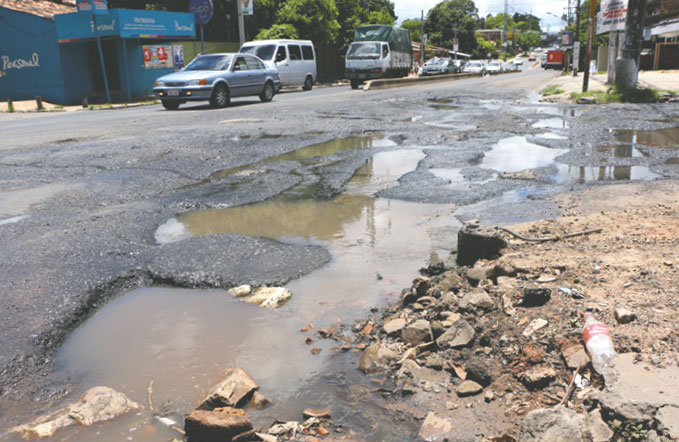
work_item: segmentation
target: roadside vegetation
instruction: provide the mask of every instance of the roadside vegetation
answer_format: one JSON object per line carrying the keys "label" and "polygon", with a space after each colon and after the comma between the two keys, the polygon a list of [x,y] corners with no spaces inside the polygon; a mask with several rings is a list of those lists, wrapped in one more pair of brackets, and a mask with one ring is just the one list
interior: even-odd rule
{"label": "roadside vegetation", "polygon": [[659,101],[659,95],[667,91],[656,89],[645,88],[627,89],[620,89],[615,86],[606,91],[591,91],[579,93],[573,92],[570,96],[572,100],[576,101],[584,97],[594,97],[597,103],[651,103]]}
{"label": "roadside vegetation", "polygon": [[555,84],[551,84],[542,89],[540,92],[543,96],[547,96],[559,94],[566,92],[564,90],[560,88],[560,86]]}

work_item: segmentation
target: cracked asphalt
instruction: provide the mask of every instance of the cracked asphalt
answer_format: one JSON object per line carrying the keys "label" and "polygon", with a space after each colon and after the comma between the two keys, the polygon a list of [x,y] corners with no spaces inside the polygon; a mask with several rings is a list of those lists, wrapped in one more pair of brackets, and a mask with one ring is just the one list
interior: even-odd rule
{"label": "cracked asphalt", "polygon": [[[215,235],[191,238],[174,244],[158,245],[154,238],[155,229],[176,214],[190,210],[229,207],[261,201],[304,183],[320,199],[340,192],[356,170],[377,152],[397,148],[418,148],[426,154],[417,169],[403,176],[396,187],[381,191],[379,196],[418,202],[455,204],[459,219],[479,218],[493,224],[551,217],[560,213],[549,196],[586,186],[609,185],[629,179],[558,179],[565,165],[587,173],[589,168],[626,167],[648,170],[650,179],[677,179],[679,168],[671,159],[677,156],[676,148],[633,147],[640,155],[619,156],[601,146],[625,147],[631,143],[616,137],[615,131],[660,129],[679,126],[679,104],[580,106],[536,103],[535,91],[557,74],[533,69],[520,74],[441,83],[430,83],[379,91],[351,91],[349,87],[319,88],[311,92],[285,91],[269,104],[243,99],[224,109],[211,109],[202,105],[186,105],[173,113],[154,106],[107,111],[33,114],[0,114],[0,245],[0,304],[3,312],[0,324],[0,411],[12,403],[46,400],[64,395],[63,385],[49,377],[53,354],[73,330],[107,301],[134,288],[155,285],[228,288],[239,284],[280,285],[324,266],[332,257],[323,247],[283,244],[272,240],[234,235]],[[523,136],[528,143],[566,151],[553,162],[533,169],[533,179],[502,179],[482,163],[501,140]],[[314,144],[355,135],[390,138],[394,145],[342,151],[312,163],[289,161],[262,163],[265,159]],[[255,164],[249,171],[218,178],[217,171]],[[431,171],[455,169],[458,182]],[[562,127],[541,126],[539,122],[557,117]],[[546,132],[559,138],[544,138]]]}

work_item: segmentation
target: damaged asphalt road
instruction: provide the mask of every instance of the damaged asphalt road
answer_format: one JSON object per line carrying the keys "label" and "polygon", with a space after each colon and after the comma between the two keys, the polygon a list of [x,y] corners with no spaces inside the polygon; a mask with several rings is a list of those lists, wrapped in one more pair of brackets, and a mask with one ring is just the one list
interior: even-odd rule
{"label": "damaged asphalt road", "polygon": [[[528,179],[500,178],[482,163],[502,140],[516,136],[544,148],[565,150],[556,161],[585,171],[605,165],[648,169],[650,179],[677,178],[672,150],[645,148],[619,158],[614,149],[602,150],[601,145],[624,146],[609,129],[658,129],[677,126],[679,108],[675,104],[577,107],[528,103],[529,92],[553,77],[553,73],[531,71],[518,75],[433,84],[375,92],[349,91],[348,87],[284,93],[267,105],[245,100],[221,110],[195,106],[169,113],[158,106],[112,111],[0,116],[0,129],[8,141],[0,149],[0,276],[0,304],[5,313],[0,324],[0,395],[21,401],[55,398],[66,393],[59,381],[42,376],[50,372],[53,354],[73,330],[109,299],[138,287],[160,284],[181,287],[231,287],[242,284],[279,285],[324,266],[332,257],[322,248],[233,235],[201,236],[166,245],[157,244],[153,235],[160,224],[187,210],[230,207],[260,201],[301,185],[312,197],[325,198],[342,191],[344,185],[375,152],[397,148],[419,148],[427,155],[415,170],[402,177],[396,187],[382,191],[380,196],[411,201],[456,204],[460,219],[475,217],[492,222],[538,219],[558,214],[559,209],[546,198],[559,192],[603,182],[559,174],[559,167],[552,161],[529,168],[536,174]],[[394,143],[336,152],[311,162],[290,160],[267,163],[263,160],[314,144],[355,135],[387,138]],[[216,172],[246,165],[254,166],[221,178]],[[562,127],[539,126],[540,120],[560,118]],[[454,170],[458,180],[431,170]],[[564,138],[543,138],[545,132]]]}

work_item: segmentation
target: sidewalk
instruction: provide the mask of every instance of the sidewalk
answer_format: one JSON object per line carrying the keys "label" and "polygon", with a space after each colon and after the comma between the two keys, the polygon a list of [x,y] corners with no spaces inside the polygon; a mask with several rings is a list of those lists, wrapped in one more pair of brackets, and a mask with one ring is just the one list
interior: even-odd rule
{"label": "sidewalk", "polygon": [[[150,100],[130,103],[115,103],[111,105],[105,104],[93,104],[84,108],[80,105],[68,106],[64,106],[43,101],[43,112],[69,112],[95,110],[116,109],[143,106],[143,105],[156,104],[156,100]],[[35,100],[13,101],[14,112],[20,113],[31,112],[37,112],[37,104]],[[0,102],[0,113],[8,112],[8,103],[6,102]]]}
{"label": "sidewalk", "polygon": [[[673,91],[679,91],[679,70],[668,70],[666,71],[641,71],[639,74],[639,81],[638,83],[640,87]],[[548,85],[556,85],[565,92],[544,97],[541,101],[556,102],[571,102],[570,96],[572,92],[582,92],[583,79],[584,74],[580,72],[576,78],[571,75],[560,76],[552,80]],[[608,77],[607,73],[590,76],[588,90],[593,91],[606,91],[613,86],[606,83]]]}

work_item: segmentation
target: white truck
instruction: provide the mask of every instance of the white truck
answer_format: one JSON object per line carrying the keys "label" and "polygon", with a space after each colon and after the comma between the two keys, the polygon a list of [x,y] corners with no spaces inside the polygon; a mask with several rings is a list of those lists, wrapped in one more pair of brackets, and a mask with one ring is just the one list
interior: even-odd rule
{"label": "white truck", "polygon": [[412,44],[409,31],[398,27],[385,25],[367,25],[354,28],[354,42],[349,46],[345,60],[345,77],[350,80],[352,89],[356,89],[363,81],[380,78],[406,77],[410,72],[413,60]]}

